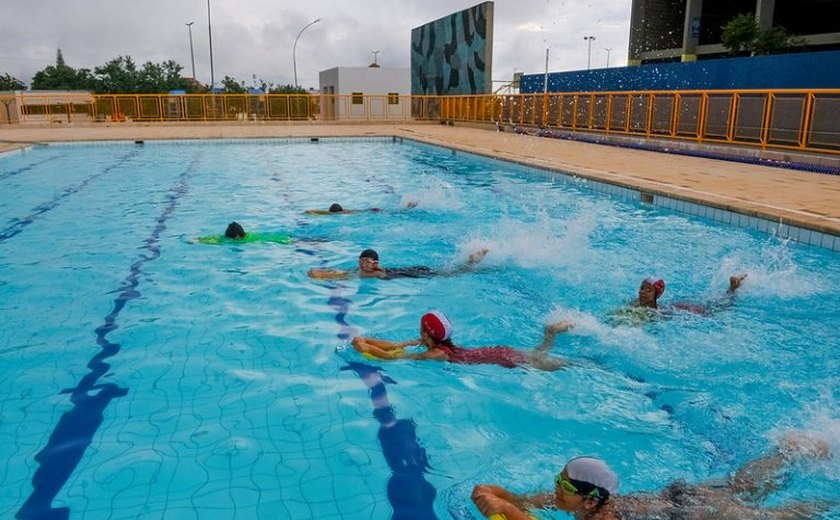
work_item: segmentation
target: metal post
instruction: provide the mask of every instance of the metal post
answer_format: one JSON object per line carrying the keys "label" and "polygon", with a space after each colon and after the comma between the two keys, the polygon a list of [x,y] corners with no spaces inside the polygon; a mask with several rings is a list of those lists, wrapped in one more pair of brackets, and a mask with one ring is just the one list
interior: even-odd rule
{"label": "metal post", "polygon": [[210,60],[211,78],[211,83],[210,87],[211,93],[215,83],[214,76],[213,48],[212,45],[211,16],[210,5],[210,0],[207,0],[208,31],[209,43]]}
{"label": "metal post", "polygon": [[548,79],[549,57],[549,48],[546,48],[545,65],[544,86],[544,93],[548,93]]}
{"label": "metal post", "polygon": [[195,22],[184,23],[188,28],[189,33],[190,49],[191,56],[192,72],[192,79],[194,80],[196,79],[195,64],[194,53],[193,40],[191,31],[191,27]]}
{"label": "metal post", "polygon": [[296,38],[293,47],[293,60],[294,78],[295,88],[299,87],[297,78],[296,61],[296,46],[301,35],[305,30],[316,23],[320,22],[320,18],[318,18],[308,24],[301,29]]}
{"label": "metal post", "polygon": [[585,36],[584,39],[588,41],[587,67],[587,70],[590,70],[591,66],[591,47],[592,43],[595,39],[595,37],[593,36]]}

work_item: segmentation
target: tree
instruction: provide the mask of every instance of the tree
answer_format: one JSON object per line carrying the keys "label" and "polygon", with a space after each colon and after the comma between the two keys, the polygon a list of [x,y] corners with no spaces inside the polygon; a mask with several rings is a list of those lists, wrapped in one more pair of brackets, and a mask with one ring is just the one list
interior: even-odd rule
{"label": "tree", "polygon": [[7,73],[0,76],[0,91],[26,90],[27,87],[26,84],[14,77]]}
{"label": "tree", "polygon": [[48,66],[34,75],[31,86],[32,90],[88,90],[92,88],[94,82],[89,70],[85,69],[76,70],[66,64],[60,49],[57,52],[55,65]]}
{"label": "tree", "polygon": [[183,67],[174,61],[171,60],[158,64],[151,62],[146,62],[138,73],[135,91],[139,93],[166,93],[172,90],[187,90],[187,82],[181,77],[180,73]]}
{"label": "tree", "polygon": [[247,89],[245,86],[244,82],[238,82],[233,78],[226,75],[221,83],[224,89],[224,92],[230,94],[242,94],[247,93]]}
{"label": "tree", "polygon": [[752,55],[759,55],[777,53],[805,43],[804,39],[790,35],[782,27],[761,28],[753,15],[743,14],[735,17],[723,26],[722,43],[732,53],[748,53]]}
{"label": "tree", "polygon": [[139,73],[134,62],[130,56],[119,56],[105,64],[94,68],[94,72],[97,84],[95,90],[98,94],[108,93],[112,94],[123,93],[136,93],[137,91]]}
{"label": "tree", "polygon": [[272,87],[269,92],[273,94],[307,94],[307,90],[301,87],[296,87],[290,84],[285,85],[277,85]]}

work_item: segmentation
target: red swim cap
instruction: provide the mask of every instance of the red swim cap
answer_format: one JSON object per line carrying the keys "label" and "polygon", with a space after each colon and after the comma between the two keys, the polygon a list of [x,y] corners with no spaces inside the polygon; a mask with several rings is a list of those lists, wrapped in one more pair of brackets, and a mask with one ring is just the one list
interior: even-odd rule
{"label": "red swim cap", "polygon": [[421,327],[430,337],[436,341],[442,341],[450,339],[453,327],[451,323],[445,315],[438,311],[433,311],[426,314],[421,317]]}

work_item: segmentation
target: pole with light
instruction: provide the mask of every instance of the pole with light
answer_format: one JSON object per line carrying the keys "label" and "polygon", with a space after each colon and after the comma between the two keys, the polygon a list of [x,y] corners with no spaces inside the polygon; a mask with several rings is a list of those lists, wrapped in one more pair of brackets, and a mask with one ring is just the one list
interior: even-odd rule
{"label": "pole with light", "polygon": [[319,17],[302,28],[299,33],[298,33],[293,46],[293,60],[294,78],[295,88],[299,87],[297,78],[296,59],[296,46],[301,35],[305,30],[316,23],[321,22]]}
{"label": "pole with light", "polygon": [[211,83],[210,87],[211,93],[215,83],[214,76],[213,48],[212,45],[211,16],[210,5],[210,0],[207,0],[208,31],[209,43],[210,59],[211,79]]}
{"label": "pole with light", "polygon": [[549,49],[547,46],[545,56],[545,63],[544,86],[544,94],[547,94],[548,90],[548,79],[549,57]]}
{"label": "pole with light", "polygon": [[612,50],[612,48],[605,48],[605,50],[607,53],[606,68],[609,68],[610,58],[610,54]]}
{"label": "pole with light", "polygon": [[587,67],[587,70],[590,70],[591,66],[591,49],[592,43],[595,39],[595,37],[593,36],[584,36],[584,40],[588,41]]}
{"label": "pole with light", "polygon": [[195,22],[184,23],[188,28],[189,33],[190,49],[191,56],[192,74],[192,79],[194,80],[196,79],[195,64],[194,53],[193,40],[192,36],[191,27]]}

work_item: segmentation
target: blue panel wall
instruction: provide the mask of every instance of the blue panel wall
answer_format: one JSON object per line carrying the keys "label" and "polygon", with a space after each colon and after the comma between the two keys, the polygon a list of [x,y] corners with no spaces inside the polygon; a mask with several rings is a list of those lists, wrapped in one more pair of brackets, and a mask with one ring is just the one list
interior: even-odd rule
{"label": "blue panel wall", "polygon": [[[707,60],[697,62],[653,64],[631,67],[552,73],[548,75],[548,92],[651,90],[696,90],[736,89],[840,88],[840,51],[820,52]],[[544,74],[523,75],[520,86],[520,93],[541,93],[544,89]]]}

